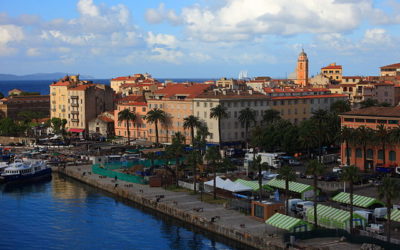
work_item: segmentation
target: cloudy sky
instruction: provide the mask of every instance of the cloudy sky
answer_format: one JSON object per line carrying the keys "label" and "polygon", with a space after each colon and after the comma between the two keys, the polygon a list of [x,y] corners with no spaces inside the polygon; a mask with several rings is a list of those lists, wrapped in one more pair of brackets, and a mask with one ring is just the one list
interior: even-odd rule
{"label": "cloudy sky", "polygon": [[260,76],[285,77],[294,70],[297,57],[302,47],[307,52],[310,62],[310,75],[316,75],[321,67],[333,62],[343,65],[345,75],[377,75],[380,66],[400,62],[400,1],[396,0],[189,0],[142,1],[124,0],[73,0],[63,1],[41,0],[10,0],[0,2],[0,73],[22,74],[60,72],[78,73],[103,78],[148,72],[156,77],[195,78],[237,77],[240,70],[246,70],[250,76]]}

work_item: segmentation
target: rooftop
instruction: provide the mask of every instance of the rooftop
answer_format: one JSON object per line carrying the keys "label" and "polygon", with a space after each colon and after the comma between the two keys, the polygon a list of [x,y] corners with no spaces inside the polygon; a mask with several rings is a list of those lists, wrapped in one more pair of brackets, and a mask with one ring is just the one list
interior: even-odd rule
{"label": "rooftop", "polygon": [[196,97],[211,87],[209,84],[195,84],[191,85],[187,84],[181,84],[168,84],[165,88],[158,90],[154,93],[155,95],[162,96],[166,98],[170,98],[175,96],[178,95],[185,95],[187,99],[188,98],[192,98]]}
{"label": "rooftop", "polygon": [[341,114],[344,116],[349,116],[347,115],[354,116],[368,116],[387,117],[400,117],[400,106],[395,106],[397,107],[372,107],[361,109],[354,110]]}
{"label": "rooftop", "polygon": [[396,64],[392,64],[380,67],[381,69],[396,68],[400,68],[400,63],[394,63]]}

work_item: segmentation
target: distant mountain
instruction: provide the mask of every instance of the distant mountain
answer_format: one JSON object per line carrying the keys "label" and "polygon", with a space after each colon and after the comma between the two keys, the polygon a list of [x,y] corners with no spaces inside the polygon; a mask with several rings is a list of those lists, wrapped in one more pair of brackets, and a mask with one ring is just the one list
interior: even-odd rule
{"label": "distant mountain", "polygon": [[[74,74],[58,72],[54,73],[40,73],[24,75],[3,74],[0,74],[0,81],[12,81],[31,80],[53,80],[55,81],[67,75],[74,75]],[[80,75],[80,79],[94,79],[94,77],[86,75]]]}

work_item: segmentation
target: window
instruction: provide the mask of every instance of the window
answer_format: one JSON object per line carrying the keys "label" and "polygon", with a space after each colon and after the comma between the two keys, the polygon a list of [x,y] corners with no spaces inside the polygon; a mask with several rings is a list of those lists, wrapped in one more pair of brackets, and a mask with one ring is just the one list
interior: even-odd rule
{"label": "window", "polygon": [[379,160],[383,160],[383,150],[378,150],[378,158]]}
{"label": "window", "polygon": [[356,151],[356,158],[362,158],[362,150],[359,148],[357,148]]}
{"label": "window", "polygon": [[256,204],[252,204],[254,205],[254,216],[256,216],[256,217],[264,219],[264,207]]}
{"label": "window", "polygon": [[213,106],[213,103],[210,103],[210,108],[214,107]]}
{"label": "window", "polygon": [[361,122],[361,123],[365,122],[365,119],[357,119],[356,117],[355,122]]}
{"label": "window", "polygon": [[200,108],[200,102],[196,102],[198,108],[199,106]]}
{"label": "window", "polygon": [[347,151],[346,149],[346,156],[347,158],[351,158],[352,153],[350,152],[352,152],[350,146]]}
{"label": "window", "polygon": [[234,111],[234,118],[237,118],[237,111]]}
{"label": "window", "polygon": [[373,150],[371,149],[367,149],[366,155],[367,157],[367,159],[373,159]]}
{"label": "window", "polygon": [[396,152],[394,151],[390,151],[389,154],[389,160],[392,161],[396,161]]}
{"label": "window", "polygon": [[241,107],[244,107],[245,106],[245,102],[243,100],[241,103]]}
{"label": "window", "polygon": [[207,102],[204,102],[204,106],[206,109],[207,106]]}
{"label": "window", "polygon": [[376,123],[376,120],[374,119],[366,119],[366,122],[369,123]]}
{"label": "window", "polygon": [[349,122],[354,122],[354,118],[344,118],[344,121]]}
{"label": "window", "polygon": [[377,120],[378,123],[382,124],[386,124],[387,122],[387,120]]}
{"label": "window", "polygon": [[388,120],[389,124],[398,124],[399,121],[397,120],[389,120],[389,122]]}

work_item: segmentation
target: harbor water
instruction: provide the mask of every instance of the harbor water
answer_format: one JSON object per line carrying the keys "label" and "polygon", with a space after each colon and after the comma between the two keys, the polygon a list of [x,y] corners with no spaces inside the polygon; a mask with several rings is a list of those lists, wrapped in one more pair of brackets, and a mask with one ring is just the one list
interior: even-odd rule
{"label": "harbor water", "polygon": [[52,179],[37,183],[20,186],[0,185],[0,249],[238,249],[239,247],[224,239],[211,235],[171,218],[143,208],[131,202],[119,199],[97,189],[86,185],[72,179],[53,173]]}

